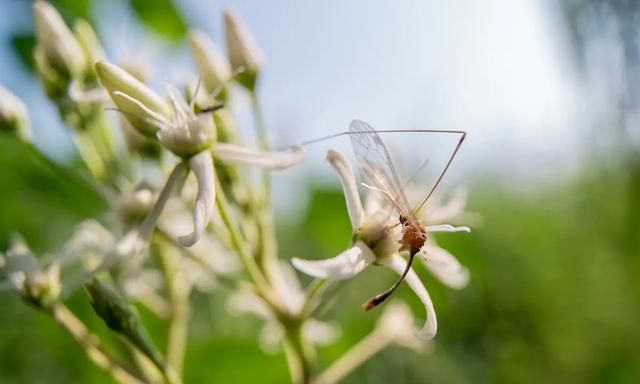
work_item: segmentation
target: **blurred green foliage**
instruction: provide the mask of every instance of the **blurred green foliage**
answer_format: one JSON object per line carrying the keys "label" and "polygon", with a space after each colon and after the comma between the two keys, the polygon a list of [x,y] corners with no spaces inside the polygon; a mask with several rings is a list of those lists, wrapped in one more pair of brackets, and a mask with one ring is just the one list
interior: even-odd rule
{"label": "blurred green foliage", "polygon": [[[387,349],[353,373],[346,382],[431,382],[438,383],[547,382],[636,383],[640,377],[640,331],[637,326],[640,319],[640,262],[634,250],[638,229],[626,227],[630,219],[640,213],[629,209],[636,197],[629,194],[632,181],[624,168],[613,165],[589,168],[572,179],[549,185],[532,185],[529,192],[518,192],[507,186],[487,181],[471,186],[471,210],[483,213],[483,226],[465,236],[440,236],[438,240],[472,270],[472,284],[462,291],[447,290],[418,265],[418,273],[426,280],[436,306],[440,325],[433,352],[420,355],[398,348]],[[67,233],[71,225],[85,216],[99,212],[94,206],[98,201],[91,191],[71,180],[61,184],[48,165],[42,165],[25,150],[3,138],[0,164],[11,172],[1,173],[3,187],[10,186],[14,191],[3,190],[1,232],[3,240],[13,228],[23,230],[31,242],[42,246],[57,242],[60,236],[51,233]],[[209,298],[200,294],[193,297],[196,313],[191,324],[191,339],[186,362],[186,382],[244,382],[256,379],[263,383],[278,383],[289,380],[283,356],[263,355],[256,342],[261,323],[254,318],[230,316],[224,306],[224,289]],[[24,306],[17,298],[2,295],[0,354],[0,382],[109,382],[109,378],[86,360],[82,352],[52,321]],[[341,191],[311,186],[311,202],[305,215],[280,221],[281,249],[284,258],[296,256],[319,258],[339,252],[350,244],[349,225]],[[339,298],[324,316],[342,326],[343,336],[337,344],[319,351],[319,363],[326,366],[372,329],[380,311],[365,314],[360,307],[361,302],[391,282],[395,276],[383,268],[373,268],[340,287]],[[71,307],[100,334],[109,335],[106,327],[92,313],[83,291],[71,298]],[[411,304],[418,319],[424,314],[420,304],[405,286],[397,295]],[[151,322],[149,329],[158,345],[163,345],[162,325]]]}

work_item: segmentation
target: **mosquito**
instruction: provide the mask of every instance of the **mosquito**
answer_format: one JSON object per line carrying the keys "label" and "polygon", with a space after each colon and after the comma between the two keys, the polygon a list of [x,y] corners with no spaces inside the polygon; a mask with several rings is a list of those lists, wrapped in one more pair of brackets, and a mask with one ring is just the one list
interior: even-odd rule
{"label": "mosquito", "polygon": [[[466,131],[458,130],[417,129],[407,130],[375,130],[367,123],[359,120],[355,120],[350,123],[348,131],[339,133],[302,143],[306,145],[345,135],[350,137],[353,151],[356,157],[361,174],[364,180],[363,185],[372,190],[380,192],[391,205],[398,215],[398,223],[385,227],[387,231],[396,226],[401,225],[402,233],[399,243],[399,252],[408,251],[409,257],[406,267],[397,281],[387,289],[366,301],[363,305],[365,311],[371,310],[386,300],[400,285],[405,278],[410,269],[416,254],[420,252],[429,237],[425,227],[418,218],[418,214],[436,190],[457,154],[466,136]],[[459,139],[448,160],[433,186],[414,208],[410,205],[387,149],[379,133],[393,133],[430,133],[459,135]]]}

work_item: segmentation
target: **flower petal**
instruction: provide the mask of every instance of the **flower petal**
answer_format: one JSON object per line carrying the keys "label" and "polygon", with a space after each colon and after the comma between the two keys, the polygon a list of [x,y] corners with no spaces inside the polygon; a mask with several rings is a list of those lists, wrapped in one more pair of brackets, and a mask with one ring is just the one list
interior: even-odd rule
{"label": "flower petal", "polygon": [[341,329],[335,325],[331,324],[311,318],[305,321],[303,325],[302,332],[304,337],[315,345],[324,346],[328,346],[337,340],[341,333]]}
{"label": "flower petal", "polygon": [[[425,307],[427,317],[423,328],[415,333],[415,335],[418,339],[425,340],[429,340],[433,338],[437,331],[437,321],[434,307],[430,297],[425,287],[413,269],[410,269],[404,279],[413,291],[423,303]],[[381,264],[391,269],[400,275],[402,274],[408,262],[397,253],[389,257],[378,260]]]}
{"label": "flower petal", "polygon": [[344,193],[348,212],[352,227],[354,231],[361,227],[364,219],[364,212],[362,203],[359,195],[355,177],[352,168],[344,156],[337,150],[330,149],[327,153],[326,158],[327,162],[337,171]]}
{"label": "flower petal", "polygon": [[422,258],[427,269],[443,283],[447,286],[454,289],[459,289],[465,287],[468,283],[470,278],[470,274],[467,268],[460,264],[458,260],[451,254],[442,248],[427,243],[423,248],[421,254]]}
{"label": "flower petal", "polygon": [[439,225],[432,225],[426,226],[426,229],[427,233],[448,232],[471,232],[470,228],[466,226],[454,226],[447,224],[441,224]]}
{"label": "flower petal", "polygon": [[355,245],[333,258],[321,260],[306,260],[296,258],[292,259],[292,263],[296,269],[308,275],[323,279],[332,279],[339,280],[351,278],[358,274],[374,261],[375,257],[371,250],[361,241],[357,241]]}
{"label": "flower petal", "polygon": [[270,152],[251,149],[246,147],[227,143],[216,143],[213,149],[214,155],[221,160],[226,162],[230,162],[247,165],[252,165],[267,169],[283,169],[288,168],[301,162],[304,158],[304,152],[301,147],[293,147],[290,152]]}
{"label": "flower petal", "polygon": [[213,160],[210,151],[203,151],[189,159],[189,166],[194,173],[197,181],[198,189],[197,195],[195,200],[193,220],[194,228],[191,234],[179,237],[178,240],[183,246],[189,247],[195,244],[210,221],[214,211],[215,189]]}
{"label": "flower petal", "polygon": [[176,185],[181,183],[182,179],[187,175],[188,171],[187,164],[184,162],[180,162],[175,167],[171,173],[156,202],[140,227],[139,234],[140,239],[146,242],[149,241],[159,217],[171,195]]}
{"label": "flower petal", "polygon": [[457,188],[449,199],[444,204],[434,204],[432,210],[426,210],[422,218],[425,223],[432,224],[439,224],[453,221],[456,218],[463,213],[468,199],[468,194],[465,188]]}

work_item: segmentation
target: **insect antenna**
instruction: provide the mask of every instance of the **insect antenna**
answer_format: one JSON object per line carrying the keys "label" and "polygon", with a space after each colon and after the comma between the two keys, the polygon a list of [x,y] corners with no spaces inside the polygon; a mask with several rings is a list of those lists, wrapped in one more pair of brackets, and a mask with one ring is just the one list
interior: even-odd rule
{"label": "insect antenna", "polygon": [[362,305],[364,310],[368,311],[374,308],[385,301],[400,285],[404,280],[410,269],[416,253],[412,251],[409,256],[408,262],[403,272],[398,280],[389,288],[383,292],[373,297],[366,302]]}
{"label": "insect antenna", "polygon": [[414,211],[416,213],[420,211],[421,209],[432,195],[442,180],[444,176],[449,168],[453,160],[456,156],[462,144],[466,137],[466,131],[447,131],[453,133],[457,133],[462,134],[457,144],[445,166],[443,170],[440,174],[431,190],[419,205]]}

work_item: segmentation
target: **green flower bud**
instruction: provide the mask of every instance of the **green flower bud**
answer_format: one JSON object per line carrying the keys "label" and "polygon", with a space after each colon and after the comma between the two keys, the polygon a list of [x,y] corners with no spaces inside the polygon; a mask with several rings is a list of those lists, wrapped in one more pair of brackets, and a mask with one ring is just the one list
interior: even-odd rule
{"label": "green flower bud", "polygon": [[32,6],[38,45],[48,65],[57,72],[62,78],[79,78],[87,68],[87,62],[86,57],[80,45],[55,8],[45,1],[36,1]]}
{"label": "green flower bud", "polygon": [[86,60],[89,64],[88,71],[91,76],[88,80],[95,82],[95,74],[93,70],[93,65],[96,61],[101,60],[105,57],[103,48],[92,26],[84,19],[80,19],[75,22],[73,30],[76,38],[85,56]]}
{"label": "green flower bud", "polygon": [[25,141],[30,141],[31,133],[27,109],[24,103],[16,96],[7,89],[0,85],[0,132],[6,132],[15,135]]}
{"label": "green flower bud", "polygon": [[135,77],[116,65],[103,61],[98,61],[95,65],[95,70],[102,85],[106,88],[117,107],[123,113],[134,128],[140,133],[147,136],[154,137],[160,127],[152,121],[164,121],[171,120],[173,115],[169,104],[161,97]]}
{"label": "green flower bud", "polygon": [[189,41],[194,60],[199,72],[208,91],[211,92],[231,78],[231,71],[230,66],[225,57],[220,53],[211,40],[204,32],[198,30],[194,30],[189,32]]}
{"label": "green flower bud", "polygon": [[94,277],[92,280],[85,284],[93,308],[96,313],[105,323],[111,330],[121,335],[143,352],[155,365],[164,370],[165,365],[164,360],[153,344],[144,327],[134,307],[129,303],[117,292]]}
{"label": "green flower bud", "polygon": [[237,79],[239,83],[251,91],[254,90],[261,63],[260,54],[256,45],[247,28],[242,24],[231,10],[225,8],[224,13],[225,31],[229,60],[234,71],[242,68],[243,72],[238,75]]}

